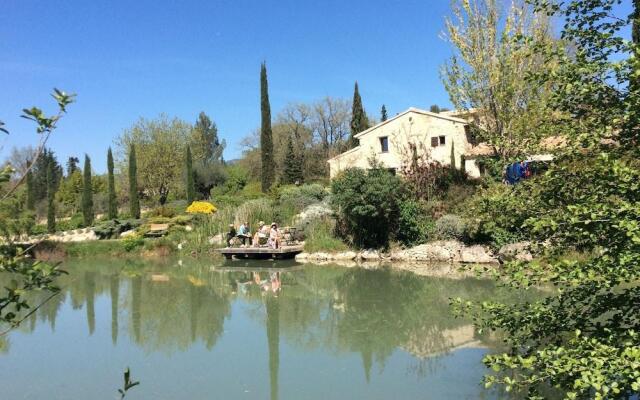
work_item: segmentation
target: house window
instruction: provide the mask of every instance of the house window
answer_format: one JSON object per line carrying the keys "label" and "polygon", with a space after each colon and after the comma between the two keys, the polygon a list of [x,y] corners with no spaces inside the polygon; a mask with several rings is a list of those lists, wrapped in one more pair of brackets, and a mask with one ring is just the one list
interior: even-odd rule
{"label": "house window", "polygon": [[380,142],[381,150],[382,153],[386,153],[389,151],[388,146],[388,137],[381,137],[379,138]]}
{"label": "house window", "polygon": [[445,146],[446,142],[446,140],[445,136],[438,136],[436,137],[432,137],[431,140],[431,147],[434,147]]}

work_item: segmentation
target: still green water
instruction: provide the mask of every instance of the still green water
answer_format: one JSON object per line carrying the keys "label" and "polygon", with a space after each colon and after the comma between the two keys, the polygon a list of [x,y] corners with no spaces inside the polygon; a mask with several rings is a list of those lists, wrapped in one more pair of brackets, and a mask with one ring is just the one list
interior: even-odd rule
{"label": "still green water", "polygon": [[[175,262],[96,261],[66,262],[69,275],[59,279],[62,293],[47,303],[17,329],[0,340],[0,399],[116,399],[124,368],[130,367],[134,379],[142,382],[130,392],[126,399],[491,399],[500,397],[497,392],[484,390],[480,381],[486,371],[480,360],[496,343],[477,335],[469,321],[453,318],[447,299],[458,296],[478,300],[504,296],[491,281],[473,278],[425,277],[389,269],[369,269],[259,262],[234,262],[216,266]],[[288,268],[266,269],[275,265]]]}

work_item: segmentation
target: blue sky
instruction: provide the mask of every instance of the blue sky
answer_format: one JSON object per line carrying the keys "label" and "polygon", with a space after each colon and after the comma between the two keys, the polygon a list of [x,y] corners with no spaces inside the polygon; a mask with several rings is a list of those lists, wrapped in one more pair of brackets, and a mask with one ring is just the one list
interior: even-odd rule
{"label": "blue sky", "polygon": [[308,1],[186,0],[182,1],[122,0],[3,0],[0,16],[0,117],[12,132],[9,138],[0,138],[1,160],[12,147],[36,143],[37,138],[30,123],[18,117],[23,107],[37,105],[53,112],[53,102],[48,96],[54,86],[79,94],[50,143],[63,163],[67,156],[89,154],[97,171],[105,171],[106,150],[117,136],[141,116],[151,118],[163,113],[193,122],[200,111],[205,111],[218,125],[220,135],[229,144],[224,156],[229,159],[240,156],[239,140],[259,125],[259,68],[264,59],[267,63],[273,116],[288,102],[311,101],[327,96],[351,98],[354,81],[358,81],[366,112],[378,116],[383,102],[391,115],[412,106],[425,107],[435,103],[448,107],[449,101],[439,77],[439,67],[452,52],[440,36],[449,7],[449,0],[394,1],[390,0]]}
{"label": "blue sky", "polygon": [[311,101],[327,96],[351,98],[354,81],[358,80],[364,104],[368,112],[377,116],[383,102],[392,115],[411,106],[427,107],[434,103],[448,105],[448,98],[439,79],[439,67],[451,51],[439,37],[449,6],[448,0],[426,1],[219,1],[192,0],[188,1],[130,1],[72,0],[64,1],[2,0],[0,19],[0,116],[13,134],[4,140],[3,159],[12,147],[35,143],[37,138],[30,123],[18,117],[23,107],[36,105],[53,112],[53,102],[48,96],[54,86],[77,93],[79,97],[49,143],[63,161],[70,155],[89,154],[97,171],[105,171],[106,150],[116,136],[141,116],[152,118],[162,112],[193,122],[202,110],[217,122],[220,134],[228,143],[226,159],[239,157],[238,141],[259,125],[259,71],[262,60],[267,62],[273,116],[289,101]]}

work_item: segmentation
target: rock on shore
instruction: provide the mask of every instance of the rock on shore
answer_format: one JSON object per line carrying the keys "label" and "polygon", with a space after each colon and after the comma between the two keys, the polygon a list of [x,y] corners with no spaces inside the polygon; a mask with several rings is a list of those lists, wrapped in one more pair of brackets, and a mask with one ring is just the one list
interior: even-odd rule
{"label": "rock on shore", "polygon": [[364,250],[358,253],[351,251],[339,253],[327,253],[323,252],[313,253],[302,253],[296,256],[296,260],[302,262],[352,261],[371,262],[390,261],[413,262],[466,263],[475,264],[494,264],[500,262],[490,249],[479,245],[467,246],[460,242],[451,240],[449,241],[438,241],[424,244],[411,248],[397,251],[393,251],[389,254],[381,253],[376,250]]}

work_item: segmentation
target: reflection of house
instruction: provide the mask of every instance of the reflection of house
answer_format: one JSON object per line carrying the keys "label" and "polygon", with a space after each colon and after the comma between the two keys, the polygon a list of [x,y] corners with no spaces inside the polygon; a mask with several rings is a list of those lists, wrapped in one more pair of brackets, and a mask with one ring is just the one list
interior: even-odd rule
{"label": "reflection of house", "polygon": [[411,334],[408,341],[401,347],[416,357],[423,359],[453,351],[463,348],[482,348],[486,347],[475,337],[475,330],[473,325],[464,325],[457,328],[439,330],[433,326],[426,327]]}
{"label": "reflection of house", "polygon": [[[359,141],[359,146],[328,160],[331,178],[335,177],[340,171],[351,167],[368,168],[370,159],[374,157],[386,167],[395,171],[399,170],[404,162],[408,161],[411,155],[410,144],[415,144],[423,151],[428,151],[431,159],[445,165],[450,165],[452,158],[452,145],[456,167],[460,168],[464,156],[475,147],[469,133],[467,120],[460,118],[454,113],[448,112],[438,114],[415,108],[411,108],[355,136]],[[480,171],[475,159],[465,160],[465,170],[471,177],[480,177]]]}

